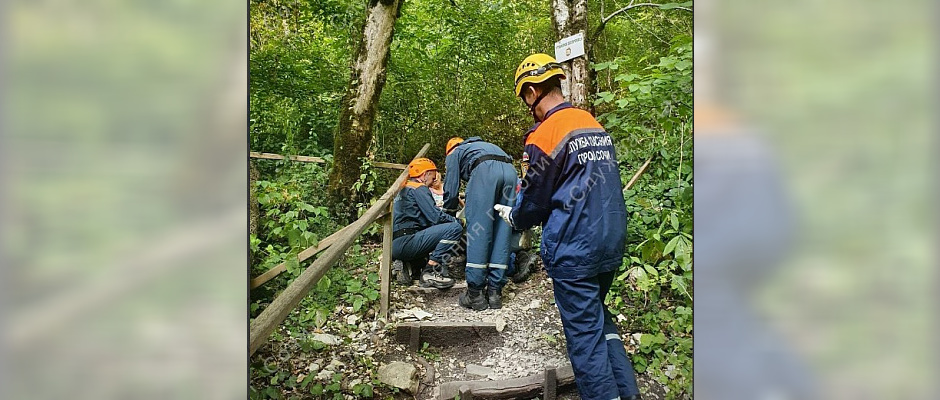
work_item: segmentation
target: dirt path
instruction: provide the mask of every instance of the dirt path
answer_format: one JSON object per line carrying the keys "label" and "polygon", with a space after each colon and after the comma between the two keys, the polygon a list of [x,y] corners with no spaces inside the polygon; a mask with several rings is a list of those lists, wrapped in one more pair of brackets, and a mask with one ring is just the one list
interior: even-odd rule
{"label": "dirt path", "polygon": [[[463,380],[498,380],[522,377],[542,372],[546,367],[566,365],[568,361],[560,318],[554,303],[551,281],[541,268],[525,282],[517,285],[510,282],[504,290],[503,308],[498,310],[473,311],[457,305],[457,298],[464,288],[426,294],[413,293],[400,286],[393,286],[389,319],[390,323],[415,321],[415,309],[431,314],[422,321],[475,322],[493,322],[502,330],[491,338],[468,338],[466,342],[455,346],[429,347],[419,353],[434,370],[434,378],[427,377],[425,367],[419,367],[425,382],[415,397],[419,399],[436,399],[438,386],[445,382]],[[423,364],[411,355],[406,344],[401,344],[386,336],[387,345],[378,347],[385,350],[375,356],[384,362],[401,361]],[[665,394],[661,385],[640,376],[640,387],[645,399],[663,399]],[[579,399],[575,389],[559,393],[560,399]],[[625,333],[624,337],[629,338],[628,351],[636,346],[631,335]],[[468,373],[467,366],[473,364],[473,370],[486,376]]]}

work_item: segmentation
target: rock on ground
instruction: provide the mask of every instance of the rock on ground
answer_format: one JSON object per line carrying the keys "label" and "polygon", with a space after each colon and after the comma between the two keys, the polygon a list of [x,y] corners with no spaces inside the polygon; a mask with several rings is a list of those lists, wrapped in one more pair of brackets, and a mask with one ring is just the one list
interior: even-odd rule
{"label": "rock on ground", "polygon": [[417,393],[418,385],[417,370],[413,364],[402,362],[394,362],[381,366],[378,371],[378,379],[385,384],[402,389],[407,390],[411,393]]}

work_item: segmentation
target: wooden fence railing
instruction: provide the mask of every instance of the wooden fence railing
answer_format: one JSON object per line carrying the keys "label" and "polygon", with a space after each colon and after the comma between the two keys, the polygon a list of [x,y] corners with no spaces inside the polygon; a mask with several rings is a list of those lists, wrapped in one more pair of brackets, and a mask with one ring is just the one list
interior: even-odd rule
{"label": "wooden fence railing", "polygon": [[[388,215],[383,222],[383,247],[379,273],[381,284],[380,315],[387,316],[390,285],[390,274],[392,230],[391,212],[393,200],[407,178],[407,171],[403,171],[387,191],[356,221],[323,240],[317,245],[302,251],[307,259],[322,251],[323,253],[293,281],[250,324],[249,353],[253,354],[259,347],[265,343],[272,333],[309,292],[319,280],[342,256],[366,227],[384,215]],[[414,158],[423,157],[431,145],[426,143]]]}
{"label": "wooden fence railing", "polygon": [[[324,163],[326,161],[319,157],[292,155],[287,156],[271,153],[250,152],[249,155],[250,158],[279,160],[288,159],[295,161],[304,162]],[[382,168],[402,170],[406,169],[407,165],[394,163],[372,161],[372,165]]]}
{"label": "wooden fence railing", "polygon": [[[349,225],[337,231],[320,241],[315,245],[309,247],[300,252],[296,257],[299,264],[325,250],[333,244],[341,236],[353,225]],[[253,289],[267,282],[286,270],[287,261],[285,261],[273,267],[262,274],[250,280],[250,288]],[[375,218],[380,219],[388,215],[389,211],[384,212]]]}

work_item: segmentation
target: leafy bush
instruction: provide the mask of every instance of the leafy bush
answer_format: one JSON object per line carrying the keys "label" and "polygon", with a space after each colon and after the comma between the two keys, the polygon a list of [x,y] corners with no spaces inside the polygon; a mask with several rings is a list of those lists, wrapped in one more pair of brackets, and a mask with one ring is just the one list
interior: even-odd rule
{"label": "leafy bush", "polygon": [[258,180],[254,185],[260,207],[259,235],[250,237],[250,247],[258,262],[252,267],[255,274],[261,273],[286,260],[287,275],[292,278],[298,275],[301,270],[296,256],[301,250],[316,244],[319,240],[337,229],[336,223],[331,219],[329,210],[325,204],[325,185],[328,165],[282,161],[278,161],[272,178]]}
{"label": "leafy bush", "polygon": [[[597,105],[606,112],[598,117],[618,143],[625,183],[647,158],[653,157],[649,171],[624,195],[629,214],[628,229],[628,257],[611,290],[609,301],[613,311],[628,325],[629,331],[641,333],[639,347],[633,359],[637,372],[647,374],[670,389],[667,397],[692,396],[692,272],[693,268],[692,137],[692,39],[687,36],[677,36],[668,55],[639,71],[615,74],[614,80],[620,86],[612,91],[598,93]],[[621,61],[616,60],[594,65],[595,70],[618,70]]]}

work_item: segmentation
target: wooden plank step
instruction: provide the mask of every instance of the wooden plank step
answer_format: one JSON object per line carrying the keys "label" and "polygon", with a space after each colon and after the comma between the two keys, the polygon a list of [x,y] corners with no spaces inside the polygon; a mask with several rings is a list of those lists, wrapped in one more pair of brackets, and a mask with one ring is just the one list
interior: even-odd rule
{"label": "wooden plank step", "polygon": [[435,346],[444,346],[464,343],[475,338],[483,338],[492,336],[498,333],[496,323],[476,322],[456,322],[436,321],[434,322],[415,322],[401,323],[397,325],[395,335],[397,341],[410,344],[413,348],[416,342],[419,346],[423,341]]}
{"label": "wooden plank step", "polygon": [[[557,389],[576,383],[570,364],[556,369],[549,368],[546,372],[542,372],[525,377],[496,381],[481,380],[477,381],[462,381],[448,382],[441,385],[438,400],[449,400],[454,399],[461,393],[469,394],[475,399],[508,399],[522,397],[534,397],[542,393],[546,380],[547,371],[554,370],[556,387],[548,390],[557,393]],[[464,394],[461,399],[467,398]]]}

